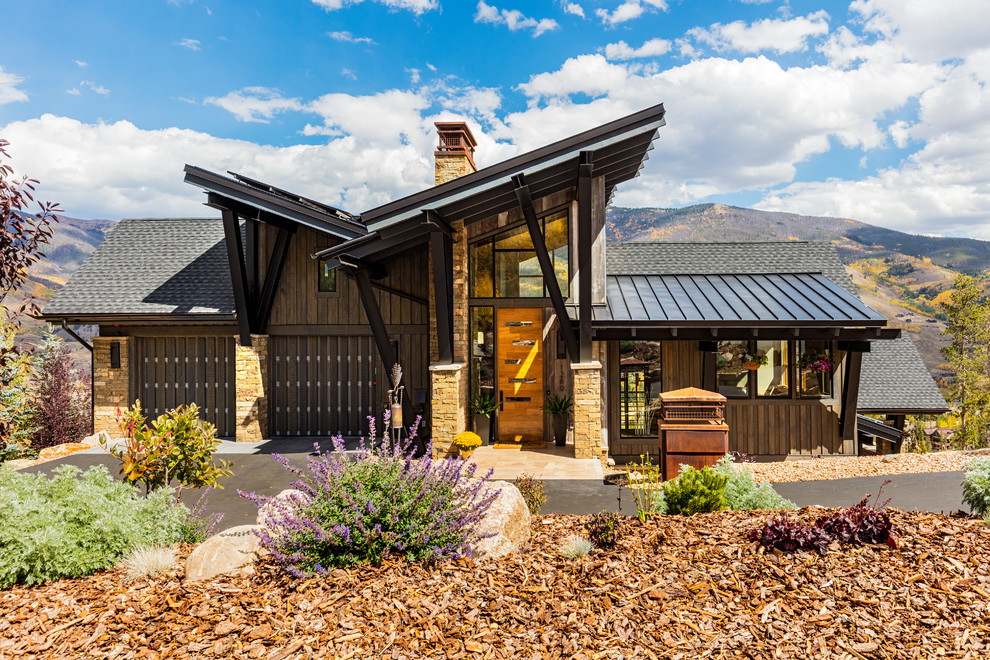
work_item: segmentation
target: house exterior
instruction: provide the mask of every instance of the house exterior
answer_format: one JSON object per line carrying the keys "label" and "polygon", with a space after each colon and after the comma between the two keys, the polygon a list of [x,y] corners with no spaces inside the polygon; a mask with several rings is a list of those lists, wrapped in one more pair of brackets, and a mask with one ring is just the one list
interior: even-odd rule
{"label": "house exterior", "polygon": [[[449,452],[454,435],[470,427],[470,400],[480,392],[497,396],[496,443],[505,447],[543,446],[552,436],[541,407],[548,395],[574,397],[572,445],[575,457],[633,456],[657,450],[654,404],[657,392],[691,386],[720,391],[729,398],[730,447],[753,455],[857,454],[857,413],[867,363],[881,345],[901,345],[913,383],[896,410],[946,407],[911,344],[859,300],[832,247],[825,243],[693,244],[605,244],[605,210],[617,186],[637,175],[665,122],[662,104],[479,171],[473,162],[475,139],[465,123],[437,123],[436,186],[355,215],[242,176],[228,176],[187,165],[185,181],[202,189],[220,218],[123,220],[43,312],[49,322],[100,326],[93,343],[95,430],[115,430],[115,410],[139,399],[149,416],[194,401],[222,435],[240,441],[366,433],[366,416],[382,414],[393,363],[403,365],[403,418],[422,415],[439,454]],[[882,407],[890,384],[881,373],[870,405]],[[765,364],[745,366],[747,354],[761,356]]]}

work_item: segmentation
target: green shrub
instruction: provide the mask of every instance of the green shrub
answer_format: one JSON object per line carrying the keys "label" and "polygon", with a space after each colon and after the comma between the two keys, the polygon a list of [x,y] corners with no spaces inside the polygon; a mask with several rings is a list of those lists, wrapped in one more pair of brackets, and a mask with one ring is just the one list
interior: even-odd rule
{"label": "green shrub", "polygon": [[990,514],[990,458],[974,459],[968,463],[962,484],[963,494],[963,500],[971,509],[974,515],[983,517]]}
{"label": "green shrub", "polygon": [[733,456],[727,455],[719,461],[714,470],[728,479],[724,493],[728,508],[735,510],[789,510],[795,508],[795,504],[779,495],[769,483],[758,484],[754,481],[751,468],[743,466],[739,469],[735,466]]}
{"label": "green shrub", "polygon": [[189,511],[183,506],[175,505],[172,489],[160,489],[143,498],[136,487],[115,480],[104,466],[97,465],[82,473],[76,466],[61,466],[50,476],[15,472],[8,468],[0,468],[0,589],[19,583],[34,584],[65,577],[78,577],[114,566],[121,556],[140,545],[168,545],[176,541],[181,524]]}
{"label": "green shrub", "polygon": [[195,404],[180,406],[159,416],[148,428],[141,410],[140,401],[136,401],[130,410],[121,412],[118,408],[118,424],[126,440],[123,448],[103,446],[122,462],[121,473],[128,481],[144,483],[147,493],[166,486],[174,479],[180,484],[179,491],[183,486],[197,487],[206,486],[223,488],[217,479],[233,474],[229,469],[231,463],[225,461],[213,462],[213,455],[220,443],[216,436],[216,427],[199,419],[199,409]]}
{"label": "green shrub", "polygon": [[708,467],[697,470],[689,466],[684,466],[680,476],[663,484],[663,491],[668,513],[672,514],[691,515],[716,511],[727,508],[725,491],[729,478]]}
{"label": "green shrub", "polygon": [[620,527],[621,515],[617,512],[603,511],[599,513],[593,514],[588,524],[588,533],[589,537],[596,547],[603,549],[610,549],[614,547],[620,535]]}
{"label": "green shrub", "polygon": [[543,481],[537,479],[531,475],[523,473],[514,480],[514,484],[519,490],[532,516],[533,515],[538,515],[546,501],[545,485]]}
{"label": "green shrub", "polygon": [[627,474],[629,485],[637,511],[637,518],[644,523],[649,516],[666,514],[667,508],[664,497],[662,472],[658,466],[653,464],[648,454],[643,454],[639,463],[632,463],[627,466]]}

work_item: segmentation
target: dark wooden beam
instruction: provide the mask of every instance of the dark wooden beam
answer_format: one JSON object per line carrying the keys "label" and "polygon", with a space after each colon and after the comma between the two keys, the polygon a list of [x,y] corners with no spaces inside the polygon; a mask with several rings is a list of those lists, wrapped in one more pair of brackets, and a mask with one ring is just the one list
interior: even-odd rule
{"label": "dark wooden beam", "polygon": [[264,280],[258,298],[257,313],[254,324],[258,332],[262,333],[266,331],[288,253],[293,232],[278,228],[275,243],[268,262]]}
{"label": "dark wooden beam", "polygon": [[862,362],[862,352],[846,352],[846,366],[841,399],[842,405],[840,421],[840,434],[844,442],[854,443],[855,450],[858,454],[858,449],[856,425],[856,417],[858,410],[858,399]]}
{"label": "dark wooden beam", "polygon": [[852,341],[846,340],[838,342],[838,350],[851,351],[863,353],[871,352],[871,341]]}
{"label": "dark wooden beam", "polygon": [[447,244],[451,239],[442,231],[438,229],[430,232],[430,246],[432,265],[432,274],[435,306],[434,311],[436,319],[438,356],[440,364],[453,364],[453,305],[452,292],[448,286],[448,273],[452,273],[452,265],[449,260]]}
{"label": "dark wooden beam", "polygon": [[384,279],[387,274],[384,268],[378,264],[366,261],[349,254],[338,255],[337,259],[343,268],[364,271],[372,279]]}
{"label": "dark wooden beam", "polygon": [[[642,340],[713,340],[712,329],[698,327],[638,327],[634,338]],[[845,346],[861,347],[860,342],[868,342],[876,339],[875,333],[872,329],[850,328],[841,330],[839,339],[854,343],[847,344],[840,340],[840,351]],[[633,338],[632,327],[595,327],[593,336],[595,340],[624,340]],[[752,336],[749,328],[722,327],[718,331],[718,340],[750,340]],[[827,341],[837,339],[830,328],[804,328],[801,333],[800,339]],[[784,340],[794,338],[791,328],[761,328],[760,339],[773,340]],[[899,337],[899,330],[885,329],[881,340],[893,339]]]}
{"label": "dark wooden beam", "polygon": [[592,163],[592,156],[590,152],[581,152],[578,170],[577,191],[578,213],[577,248],[579,281],[578,302],[579,350],[580,361],[584,363],[592,361],[592,281],[594,277],[592,263],[592,179],[594,167]]}
{"label": "dark wooden beam", "polygon": [[245,218],[245,262],[248,291],[248,296],[256,305],[260,291],[259,272],[259,244],[260,222],[252,218]]}
{"label": "dark wooden beam", "polygon": [[435,210],[425,210],[423,213],[423,219],[420,225],[426,227],[431,231],[440,231],[448,236],[452,236],[454,230],[449,223]]}
{"label": "dark wooden beam", "polygon": [[251,346],[251,322],[253,311],[249,302],[246,268],[243,256],[243,248],[238,218],[234,211],[224,208],[222,212],[226,248],[235,303],[235,308],[240,338],[242,346]]}
{"label": "dark wooden beam", "polygon": [[[344,272],[355,281],[369,324],[370,328],[384,368],[384,381],[391,386],[390,376],[393,365],[397,363],[398,359],[392,344],[377,301],[374,293],[370,275],[367,270],[359,268],[346,268]],[[403,424],[407,427],[413,423],[411,415],[411,392],[407,392],[403,399]]]}
{"label": "dark wooden beam", "polygon": [[378,283],[372,282],[372,286],[377,290],[402,298],[409,300],[414,303],[424,306],[428,306],[428,300],[412,294],[390,287]]}
{"label": "dark wooden beam", "polygon": [[520,173],[514,176],[513,180],[519,205],[523,213],[542,273],[544,281],[551,299],[563,337],[566,349],[571,362],[577,362],[580,358],[579,346],[568,316],[566,307],[545,243],[544,239],[524,175]]}

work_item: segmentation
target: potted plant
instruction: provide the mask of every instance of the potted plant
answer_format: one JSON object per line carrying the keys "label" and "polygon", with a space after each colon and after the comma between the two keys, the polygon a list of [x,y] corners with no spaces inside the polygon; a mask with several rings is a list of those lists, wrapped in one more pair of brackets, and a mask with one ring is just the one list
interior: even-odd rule
{"label": "potted plant", "polygon": [[762,366],[766,366],[769,360],[767,354],[747,354],[743,356],[743,363],[747,370],[754,371]]}
{"label": "potted plant", "polygon": [[490,444],[491,440],[491,419],[498,408],[498,402],[493,394],[482,392],[475,396],[471,403],[471,408],[474,418],[474,424],[475,432],[481,437],[483,444]]}
{"label": "potted plant", "polygon": [[457,447],[462,458],[469,458],[477,447],[481,445],[481,438],[476,434],[470,431],[465,431],[455,436],[454,441],[455,446]]}
{"label": "potted plant", "polygon": [[542,407],[545,413],[551,415],[551,427],[554,437],[556,446],[565,446],[566,442],[566,434],[568,422],[568,417],[573,407],[573,400],[569,397],[560,397],[551,395],[546,398]]}

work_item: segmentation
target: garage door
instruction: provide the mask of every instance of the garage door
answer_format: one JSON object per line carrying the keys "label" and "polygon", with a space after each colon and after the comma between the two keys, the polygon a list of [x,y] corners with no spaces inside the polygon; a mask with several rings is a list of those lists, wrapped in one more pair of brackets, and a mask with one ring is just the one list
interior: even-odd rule
{"label": "garage door", "polygon": [[138,364],[134,372],[136,379],[134,391],[141,402],[145,414],[150,420],[180,405],[196,404],[201,410],[201,417],[216,426],[219,437],[233,437],[235,433],[234,406],[235,384],[234,341],[233,337],[173,337],[151,338],[138,337],[135,341],[135,353]]}
{"label": "garage door", "polygon": [[372,336],[271,336],[269,343],[269,354],[271,397],[269,419],[270,432],[275,436],[331,436],[339,433],[346,436],[367,435],[367,416],[382,412],[383,390],[379,376],[379,361]]}

